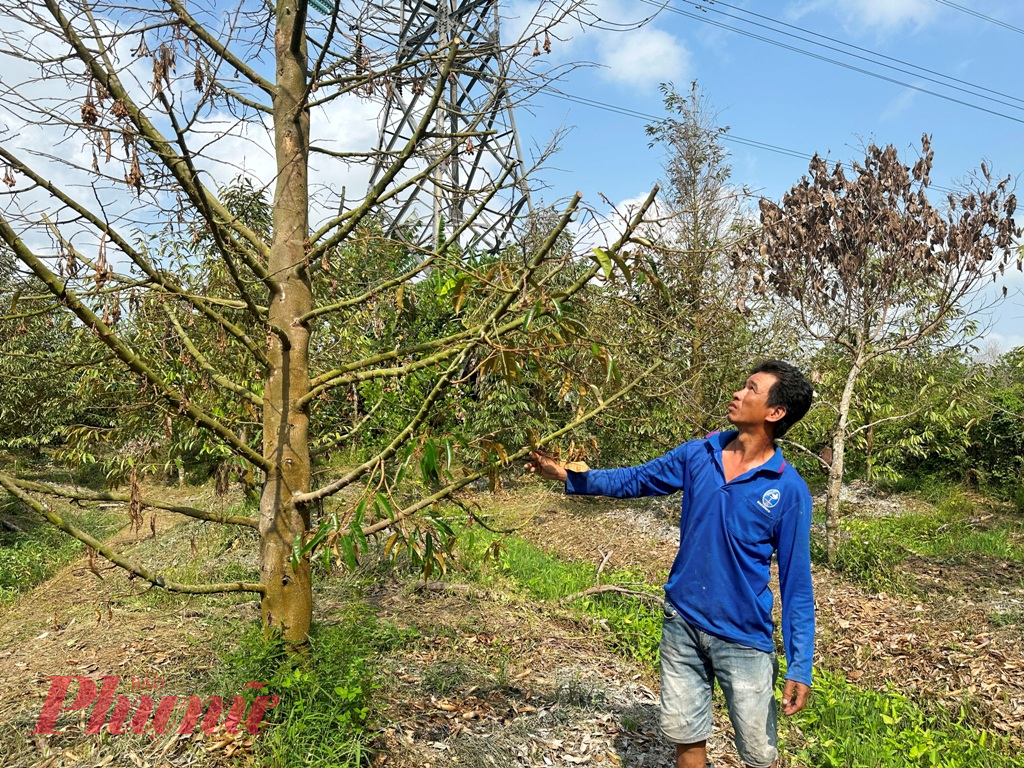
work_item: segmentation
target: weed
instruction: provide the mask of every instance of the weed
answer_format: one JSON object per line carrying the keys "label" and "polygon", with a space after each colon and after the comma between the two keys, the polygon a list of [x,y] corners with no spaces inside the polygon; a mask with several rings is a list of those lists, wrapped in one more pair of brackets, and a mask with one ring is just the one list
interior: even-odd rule
{"label": "weed", "polygon": [[470,733],[461,733],[452,745],[453,752],[451,765],[455,768],[513,768],[521,764],[507,753],[494,735],[481,735]]}
{"label": "weed", "polygon": [[[907,550],[872,521],[849,521],[844,524],[851,536],[842,542],[833,561],[828,563],[830,567],[873,592],[903,593],[909,591],[911,584],[901,566],[908,554]],[[812,562],[826,563],[825,541],[813,536],[811,547]]]}
{"label": "weed", "polygon": [[[84,544],[49,524],[28,519],[17,519],[17,525],[22,529],[20,533],[0,530],[0,604],[11,601],[18,595],[46,579],[70,561],[83,554]],[[77,515],[66,513],[76,526],[89,531],[98,538],[105,539],[126,523],[125,515],[99,510],[91,510]]]}
{"label": "weed", "polygon": [[[1024,546],[1021,541],[1024,525],[1021,521],[996,518],[984,526],[978,526],[979,508],[975,501],[949,486],[941,486],[945,496],[936,499],[934,513],[910,513],[889,517],[860,519],[848,518],[842,521],[843,539],[834,562],[828,563],[830,567],[874,592],[906,593],[912,591],[912,582],[902,565],[909,554],[951,562],[965,562],[978,557],[986,557],[1017,563],[1024,563]],[[816,535],[812,540],[812,559],[816,562],[825,563],[825,543]]]}
{"label": "weed", "polygon": [[238,645],[220,654],[223,661],[222,671],[212,683],[215,692],[225,691],[236,694],[247,681],[264,681],[268,685],[262,690],[246,689],[247,695],[280,695],[280,704],[268,712],[268,724],[255,742],[255,756],[260,764],[280,768],[319,766],[334,768],[356,768],[369,764],[373,736],[370,720],[372,698],[379,685],[375,678],[373,660],[379,653],[402,642],[404,633],[389,625],[378,623],[364,606],[356,604],[334,625],[313,625],[308,652],[304,655],[290,653],[280,638],[265,638],[260,627],[255,624],[242,632]]}
{"label": "weed", "polygon": [[421,684],[424,691],[444,696],[464,686],[472,677],[471,671],[466,663],[459,659],[453,659],[436,662],[426,669],[422,677]]}
{"label": "weed", "polygon": [[624,731],[631,733],[637,733],[643,724],[641,718],[630,712],[624,712],[621,716],[620,723]]}
{"label": "weed", "polygon": [[995,612],[989,615],[989,620],[995,627],[1015,627],[1024,629],[1024,609],[1013,610],[1002,612]]}
{"label": "weed", "polygon": [[855,689],[838,676],[822,672],[815,675],[815,692],[807,709],[793,717],[805,743],[793,750],[798,763],[826,768],[855,768],[859,767],[914,768],[925,766],[932,768],[1019,768],[1024,765],[1012,749],[1008,740],[989,731],[973,729],[967,712],[950,713],[940,708],[924,708],[892,690],[882,693]]}
{"label": "weed", "polygon": [[559,682],[552,698],[556,703],[580,709],[586,709],[601,705],[606,700],[606,694],[599,686],[596,680],[588,676],[582,676],[577,670],[573,670],[567,677]]}

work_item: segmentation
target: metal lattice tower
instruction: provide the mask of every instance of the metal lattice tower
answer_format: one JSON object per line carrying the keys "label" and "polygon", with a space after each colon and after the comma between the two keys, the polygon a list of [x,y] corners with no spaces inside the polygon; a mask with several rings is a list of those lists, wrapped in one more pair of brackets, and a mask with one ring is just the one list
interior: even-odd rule
{"label": "metal lattice tower", "polygon": [[368,185],[370,189],[383,178],[394,152],[401,150],[411,137],[438,83],[438,66],[428,56],[444,50],[458,38],[462,55],[448,79],[431,132],[415,159],[415,171],[420,171],[448,151],[452,154],[385,211],[388,234],[406,230],[406,225],[430,219],[430,228],[420,226],[416,239],[423,244],[435,241],[442,226],[449,236],[488,196],[492,196],[460,240],[462,247],[488,251],[500,248],[516,220],[525,210],[532,210],[507,81],[508,66],[500,46],[497,0],[383,0],[369,4],[369,12],[359,21],[357,48],[396,50],[396,61],[380,63],[404,67],[401,76],[388,81],[381,118],[376,158]]}

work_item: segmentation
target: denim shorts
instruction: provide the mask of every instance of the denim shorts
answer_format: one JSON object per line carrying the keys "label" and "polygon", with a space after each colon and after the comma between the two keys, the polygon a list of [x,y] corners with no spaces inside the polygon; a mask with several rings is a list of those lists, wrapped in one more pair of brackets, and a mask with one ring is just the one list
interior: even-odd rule
{"label": "denim shorts", "polygon": [[712,733],[712,688],[716,679],[724,694],[730,718],[736,734],[736,748],[743,763],[754,768],[768,768],[777,758],[777,717],[774,687],[779,670],[775,654],[736,644],[708,634],[688,624],[667,600],[664,605],[663,631],[660,648],[661,666],[661,727],[667,739],[677,744],[691,744],[706,740]]}

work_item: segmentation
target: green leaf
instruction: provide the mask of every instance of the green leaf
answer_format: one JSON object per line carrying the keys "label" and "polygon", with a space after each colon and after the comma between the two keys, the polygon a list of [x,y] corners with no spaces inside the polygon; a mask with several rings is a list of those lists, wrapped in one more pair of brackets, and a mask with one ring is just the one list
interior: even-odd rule
{"label": "green leaf", "polygon": [[631,271],[626,262],[618,252],[615,251],[610,254],[611,257],[622,272],[628,285],[632,287],[632,280]]}
{"label": "green leaf", "polygon": [[401,485],[410,462],[415,446],[413,443],[408,443],[403,449],[403,453],[399,467],[395,477],[394,485],[399,486]]}
{"label": "green leaf", "polygon": [[424,484],[430,485],[437,482],[439,478],[438,465],[438,450],[436,444],[431,438],[424,442],[423,450],[423,454],[420,461],[421,474]]}
{"label": "green leaf", "polygon": [[330,521],[322,521],[319,526],[315,535],[300,548],[299,557],[304,557],[314,550],[327,536],[337,528],[336,522],[333,526]]}
{"label": "green leaf", "polygon": [[353,541],[349,536],[339,538],[339,542],[344,560],[350,570],[355,570],[358,565],[357,557]]}
{"label": "green leaf", "polygon": [[610,280],[612,275],[613,268],[611,259],[608,253],[599,247],[594,247],[592,250],[595,260],[597,261],[604,273],[606,280]]}
{"label": "green leaf", "polygon": [[525,316],[522,327],[523,331],[529,331],[531,327],[537,311],[537,304],[531,307]]}
{"label": "green leaf", "polygon": [[384,493],[377,493],[375,497],[375,505],[380,513],[381,509],[389,518],[393,523],[395,518],[393,508],[390,500]]}

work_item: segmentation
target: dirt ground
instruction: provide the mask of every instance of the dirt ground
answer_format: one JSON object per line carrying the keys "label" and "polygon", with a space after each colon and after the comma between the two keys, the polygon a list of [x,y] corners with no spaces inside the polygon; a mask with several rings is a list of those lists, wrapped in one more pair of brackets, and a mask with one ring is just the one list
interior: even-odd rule
{"label": "dirt ground", "polygon": [[[416,640],[383,658],[384,684],[378,695],[379,753],[374,764],[391,768],[510,768],[514,766],[591,766],[670,767],[672,754],[657,728],[658,681],[654,669],[626,661],[611,650],[603,626],[563,606],[532,603],[510,588],[421,582],[397,576],[380,583],[369,597],[382,620],[416,629]],[[164,693],[189,695],[196,679],[217,662],[212,641],[228,620],[256,620],[252,599],[184,598],[146,589],[117,570],[100,570],[102,581],[83,558],[2,611],[0,641],[0,765],[21,768],[122,765],[149,768],[251,764],[247,743],[204,735],[159,738],[84,734],[85,718],[64,717],[65,734],[50,737],[31,734],[53,675],[121,676],[164,680]],[[922,597],[907,599],[869,593],[820,571],[814,573],[819,626],[818,667],[841,673],[854,685],[884,691],[891,687],[951,707],[970,706],[978,724],[1020,738],[1024,733],[1024,654],[1020,626],[996,626],[990,621],[995,609],[1024,602],[1024,582],[1015,570],[996,562],[975,568],[913,564]],[[676,499],[624,503],[571,499],[531,483],[495,497],[480,495],[480,504],[542,548],[564,557],[632,569],[654,585],[662,582],[677,547]],[[124,530],[116,536],[122,546],[180,563],[195,555],[195,532],[174,515],[156,517],[157,534]],[[730,728],[718,706],[710,752],[716,766],[736,766]],[[253,558],[249,548],[232,543],[218,548],[219,558]],[[970,584],[966,593],[950,585]],[[879,507],[898,502],[879,498]],[[321,600],[321,617],[330,606]]]}

